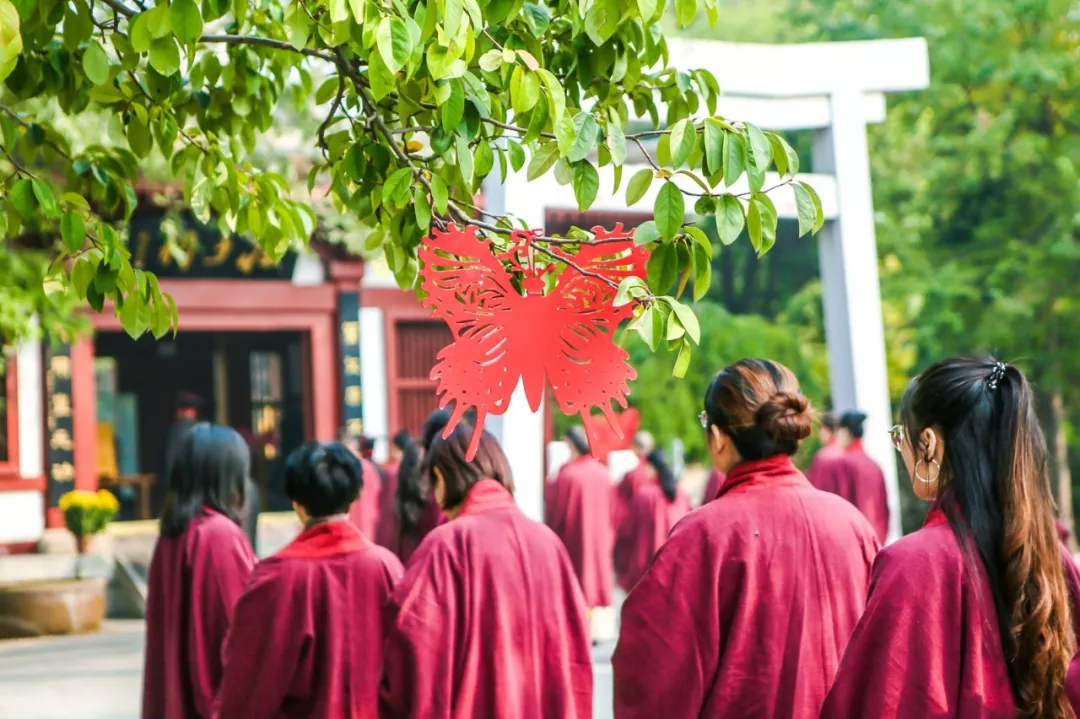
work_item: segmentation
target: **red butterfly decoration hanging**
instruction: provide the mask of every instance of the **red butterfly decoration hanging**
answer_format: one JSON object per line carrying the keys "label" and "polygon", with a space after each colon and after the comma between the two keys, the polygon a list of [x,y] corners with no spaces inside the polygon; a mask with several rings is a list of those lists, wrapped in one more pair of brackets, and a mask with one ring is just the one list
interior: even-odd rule
{"label": "red butterfly decoration hanging", "polygon": [[589,437],[591,455],[603,462],[607,462],[610,453],[621,450],[628,450],[632,448],[632,438],[640,426],[640,414],[636,408],[632,407],[623,412],[615,414],[615,425],[609,425],[597,423]]}
{"label": "red butterfly decoration hanging", "polygon": [[[614,418],[611,400],[626,408],[629,383],[637,374],[627,363],[628,354],[612,341],[617,324],[632,315],[632,304],[615,307],[616,285],[627,276],[644,277],[648,254],[618,223],[612,232],[594,227],[597,243],[583,243],[574,255],[549,245],[538,262],[535,240],[541,231],[513,231],[509,250],[500,253],[489,238],[477,238],[477,227],[436,231],[420,245],[422,303],[448,324],[455,341],[440,352],[430,377],[436,379],[441,408],[453,403],[453,414],[442,436],[448,436],[470,407],[476,409],[476,424],[466,458],[473,458],[487,416],[504,414],[520,379],[532,411],[539,410],[547,379],[559,408],[568,415],[579,414],[591,439],[598,435],[592,409],[599,408],[617,434],[622,432]],[[547,274],[555,273],[550,291]]]}

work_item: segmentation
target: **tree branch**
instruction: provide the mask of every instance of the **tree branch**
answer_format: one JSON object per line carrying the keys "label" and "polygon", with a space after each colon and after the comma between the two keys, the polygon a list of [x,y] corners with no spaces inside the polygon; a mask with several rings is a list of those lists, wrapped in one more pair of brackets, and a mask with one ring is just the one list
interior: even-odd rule
{"label": "tree branch", "polygon": [[115,11],[130,18],[139,13],[128,7],[118,0],[102,0],[104,4],[111,8]]}
{"label": "tree branch", "polygon": [[[11,117],[25,128],[29,128],[29,123],[14,111],[4,105],[0,105],[0,110]],[[45,143],[64,158],[70,161],[72,159],[69,153],[53,142],[46,137]]]}
{"label": "tree branch", "polygon": [[343,96],[346,88],[345,81],[345,75],[339,72],[338,77],[339,84],[338,89],[325,120],[320,125],[317,132],[318,141],[319,145],[322,149],[324,157],[329,159],[325,137],[325,132],[331,124],[337,110],[341,105]]}
{"label": "tree branch", "polygon": [[199,41],[205,43],[219,43],[226,44],[259,46],[286,51],[299,53],[305,56],[318,58],[328,62],[336,62],[333,57],[323,52],[309,48],[298,49],[286,42],[256,36],[211,34],[202,36]]}

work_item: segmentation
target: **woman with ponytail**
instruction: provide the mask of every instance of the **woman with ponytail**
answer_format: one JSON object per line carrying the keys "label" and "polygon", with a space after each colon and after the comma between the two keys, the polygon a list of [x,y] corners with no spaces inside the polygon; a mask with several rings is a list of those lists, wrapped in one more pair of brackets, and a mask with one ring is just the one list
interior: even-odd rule
{"label": "woman with ponytail", "polygon": [[[718,373],[706,390],[701,418],[712,463],[727,476],[716,498],[680,521],[623,604],[621,632],[613,660],[615,719],[697,719],[704,716],[731,719],[817,719],[846,642],[864,608],[870,570],[878,545],[873,529],[859,511],[840,497],[815,489],[790,461],[813,426],[810,405],[791,370],[771,360],[741,360]],[[877,719],[875,714],[854,712],[847,719]],[[874,661],[888,662],[887,654]]]}
{"label": "woman with ponytail", "polygon": [[646,570],[653,556],[666,540],[671,530],[691,509],[689,496],[679,485],[677,479],[661,449],[654,449],[646,455],[640,480],[617,529],[615,549],[615,565],[617,580],[620,587],[629,592]]}
{"label": "woman with ponytail", "polygon": [[1064,687],[1069,664],[1076,651],[1073,599],[1076,567],[1065,555],[1057,537],[1045,441],[1038,422],[1033,394],[1021,371],[989,357],[959,357],[933,364],[910,384],[902,402],[902,423],[891,431],[918,497],[934,502],[923,528],[884,549],[875,562],[867,609],[854,632],[822,714],[824,718],[872,717],[923,717],[967,719],[1072,718]]}
{"label": "woman with ponytail", "polygon": [[424,454],[448,423],[451,415],[446,409],[432,412],[425,421],[419,442],[408,443],[403,450],[398,472],[398,481],[396,489],[396,516],[399,528],[399,537],[396,551],[401,561],[406,564],[425,536],[433,529],[446,521],[446,517],[431,494],[431,489],[422,471],[422,463]]}

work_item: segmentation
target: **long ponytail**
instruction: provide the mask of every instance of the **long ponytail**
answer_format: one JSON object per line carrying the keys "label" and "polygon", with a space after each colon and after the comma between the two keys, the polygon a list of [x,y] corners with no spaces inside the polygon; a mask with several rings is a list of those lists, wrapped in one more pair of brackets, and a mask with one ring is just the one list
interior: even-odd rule
{"label": "long ponytail", "polygon": [[[944,451],[937,498],[962,549],[973,564],[972,544],[977,551],[989,583],[1018,717],[1073,717],[1064,687],[1068,667],[1075,651],[1071,598],[1056,530],[1045,439],[1038,423],[1033,394],[1021,371],[987,357],[960,357],[938,362],[913,381],[904,397],[903,411],[906,434],[916,442],[925,428],[933,427],[943,435]],[[917,459],[921,459],[919,446],[913,446]]]}
{"label": "long ponytail", "polygon": [[651,451],[646,458],[647,463],[653,467],[656,473],[659,484],[668,502],[674,501],[676,497],[678,484],[677,479],[662,449],[657,448]]}
{"label": "long ponytail", "polygon": [[[398,445],[402,450],[402,457],[399,468],[396,504],[401,535],[411,535],[418,529],[421,516],[429,496],[430,489],[423,475],[422,456],[434,440],[435,436],[445,427],[451,417],[447,410],[437,410],[426,418],[422,431],[422,435],[419,442],[410,441],[404,448]],[[395,443],[400,434],[395,436]]]}

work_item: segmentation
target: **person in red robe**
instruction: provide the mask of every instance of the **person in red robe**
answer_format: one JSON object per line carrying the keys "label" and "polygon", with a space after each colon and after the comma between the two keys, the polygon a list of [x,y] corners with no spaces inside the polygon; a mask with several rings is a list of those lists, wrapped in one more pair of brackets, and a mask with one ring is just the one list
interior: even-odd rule
{"label": "person in red robe", "polygon": [[834,412],[828,412],[821,416],[820,420],[818,437],[821,444],[820,449],[816,452],[806,475],[808,479],[815,487],[828,491],[833,491],[827,476],[821,476],[826,466],[844,456],[846,450],[839,432],[840,424],[840,416]]}
{"label": "person in red robe", "polygon": [[667,539],[671,530],[691,509],[689,496],[680,486],[662,451],[655,448],[646,458],[651,471],[650,477],[639,485],[617,530],[615,549],[615,565],[617,580],[620,587],[629,592],[645,572],[652,558]]}
{"label": "person in red robe", "polygon": [[620,526],[629,508],[637,488],[645,482],[655,481],[655,471],[646,459],[656,446],[651,433],[640,431],[634,434],[631,447],[638,458],[638,465],[627,472],[616,486],[616,493],[615,526]]}
{"label": "person in red robe", "polygon": [[380,514],[382,481],[380,469],[369,459],[373,450],[373,443],[366,437],[353,437],[343,427],[338,434],[338,442],[344,446],[360,460],[363,471],[363,486],[359,495],[349,509],[349,516],[354,525],[370,540],[375,541]]}
{"label": "person in red robe", "polygon": [[344,445],[310,442],[293,451],[285,462],[284,489],[305,529],[290,545],[259,563],[238,603],[223,651],[223,674],[215,705],[214,719],[332,719],[377,716],[379,683],[382,669],[382,609],[403,572],[400,561],[388,550],[373,543],[349,521],[348,510],[361,490],[364,472],[356,457]]}
{"label": "person in red robe", "polygon": [[724,482],[726,477],[724,473],[714,468],[713,467],[708,476],[707,483],[700,502],[699,506],[709,503],[718,496],[720,489]]}
{"label": "person in red robe", "polygon": [[[624,719],[723,717],[727,719],[816,719],[848,638],[864,608],[871,567],[879,544],[866,518],[842,498],[813,488],[790,460],[811,430],[811,408],[791,370],[774,361],[743,359],[718,373],[706,391],[701,419],[711,460],[727,477],[716,499],[688,515],[677,525],[623,605],[621,631],[613,658],[615,718]],[[852,713],[850,719],[874,716]]]}
{"label": "person in red robe", "polygon": [[434,494],[450,520],[430,533],[418,549],[388,606],[383,681],[380,692],[380,717],[427,719],[584,719],[592,716],[592,667],[584,601],[567,554],[559,539],[546,527],[526,517],[515,505],[510,467],[496,440],[485,431],[472,462],[464,459],[474,429],[460,424],[447,439],[437,438],[424,461],[435,481]]}
{"label": "person in red robe", "polygon": [[422,463],[427,450],[448,423],[451,415],[448,410],[442,409],[430,414],[423,425],[420,440],[404,453],[399,467],[396,497],[396,515],[399,527],[397,551],[400,559],[407,566],[411,557],[425,537],[435,528],[446,522],[446,517],[433,496],[428,481],[423,472]]}
{"label": "person in red robe", "polygon": [[388,462],[382,467],[379,520],[376,532],[376,543],[389,549],[397,554],[399,550],[399,524],[397,514],[397,490],[399,469],[405,452],[415,451],[415,443],[408,430],[401,430],[392,437],[390,444]]}
{"label": "person in red robe", "polygon": [[146,609],[146,637],[141,716],[145,719],[211,719],[214,695],[221,677],[221,650],[234,609],[257,560],[239,523],[251,455],[242,437],[230,428],[198,422],[186,434],[172,462],[160,525],[160,534],[150,563]]}
{"label": "person in red robe", "polygon": [[866,611],[853,633],[821,715],[824,719],[925,717],[937,719],[1003,719],[1071,716],[1065,685],[1076,648],[1074,567],[1062,550],[1055,528],[1045,440],[1039,425],[1034,395],[1020,370],[989,357],[957,357],[934,364],[910,383],[902,403],[902,424],[893,429],[893,439],[903,458],[917,496],[934,504],[923,528],[884,548],[875,564]]}
{"label": "person in red robe", "polygon": [[560,470],[555,479],[547,488],[545,499],[545,523],[561,538],[567,549],[589,608],[610,607],[613,603],[614,568],[613,564],[615,503],[615,492],[607,467],[591,456],[586,435],[582,427],[574,427],[565,435],[571,451],[571,458]]}

